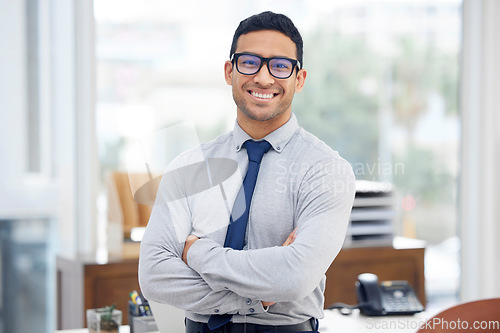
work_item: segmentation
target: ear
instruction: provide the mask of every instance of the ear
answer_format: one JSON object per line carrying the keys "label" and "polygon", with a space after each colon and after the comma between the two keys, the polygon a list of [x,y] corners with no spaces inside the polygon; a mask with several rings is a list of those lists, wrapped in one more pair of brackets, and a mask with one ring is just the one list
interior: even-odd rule
{"label": "ear", "polygon": [[224,67],[224,74],[226,82],[228,85],[232,85],[233,66],[231,61],[226,61]]}
{"label": "ear", "polygon": [[295,92],[297,92],[297,93],[301,91],[305,83],[306,75],[307,77],[307,72],[305,69],[301,69],[297,74],[296,80],[295,83]]}

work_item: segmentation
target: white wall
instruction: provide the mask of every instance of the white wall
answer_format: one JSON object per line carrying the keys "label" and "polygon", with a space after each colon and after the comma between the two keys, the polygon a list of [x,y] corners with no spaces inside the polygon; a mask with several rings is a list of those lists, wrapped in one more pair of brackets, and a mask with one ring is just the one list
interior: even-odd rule
{"label": "white wall", "polygon": [[462,130],[462,147],[459,209],[460,223],[459,229],[462,242],[462,270],[461,299],[465,301],[482,298],[500,297],[500,244],[499,240],[500,236],[500,178],[498,170],[500,163],[500,38],[500,0],[464,0],[464,29],[461,94]]}

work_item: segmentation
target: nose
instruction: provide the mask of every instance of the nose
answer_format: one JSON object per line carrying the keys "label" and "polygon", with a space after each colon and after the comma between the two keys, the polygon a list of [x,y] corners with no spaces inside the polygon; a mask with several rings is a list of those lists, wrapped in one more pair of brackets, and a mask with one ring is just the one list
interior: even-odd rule
{"label": "nose", "polygon": [[273,84],[274,83],[274,79],[269,72],[268,66],[267,62],[262,65],[262,66],[259,71],[255,74],[254,78],[254,82],[260,84],[264,86]]}

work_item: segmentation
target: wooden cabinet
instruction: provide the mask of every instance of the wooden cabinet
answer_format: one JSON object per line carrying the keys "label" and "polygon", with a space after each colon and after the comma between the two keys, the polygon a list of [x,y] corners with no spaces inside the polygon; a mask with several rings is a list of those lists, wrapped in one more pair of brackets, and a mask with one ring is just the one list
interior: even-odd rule
{"label": "wooden cabinet", "polygon": [[373,273],[379,276],[379,281],[390,280],[406,280],[414,289],[421,302],[425,305],[424,251],[423,247],[404,248],[384,247],[374,247],[370,248],[347,248],[342,250],[332,264],[326,274],[327,278],[325,294],[325,308],[333,303],[340,302],[353,305],[357,303],[355,288],[355,283],[359,274],[364,273]]}
{"label": "wooden cabinet", "polygon": [[102,307],[115,303],[117,308],[123,312],[122,323],[128,325],[128,305],[129,293],[134,290],[139,291],[138,274],[138,259],[112,259],[102,264],[97,263],[94,259],[81,257],[72,259],[57,257],[57,290],[58,294],[57,325],[58,329],[69,329],[86,327],[86,309]]}

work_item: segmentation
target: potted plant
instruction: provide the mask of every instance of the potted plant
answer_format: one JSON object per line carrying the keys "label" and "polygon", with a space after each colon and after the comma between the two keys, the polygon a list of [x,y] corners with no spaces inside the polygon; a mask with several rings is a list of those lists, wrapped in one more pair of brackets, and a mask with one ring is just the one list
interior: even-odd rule
{"label": "potted plant", "polygon": [[89,329],[89,333],[118,333],[121,324],[122,318],[122,312],[115,309],[115,303],[113,305],[95,309],[91,309],[87,310],[87,325]]}

